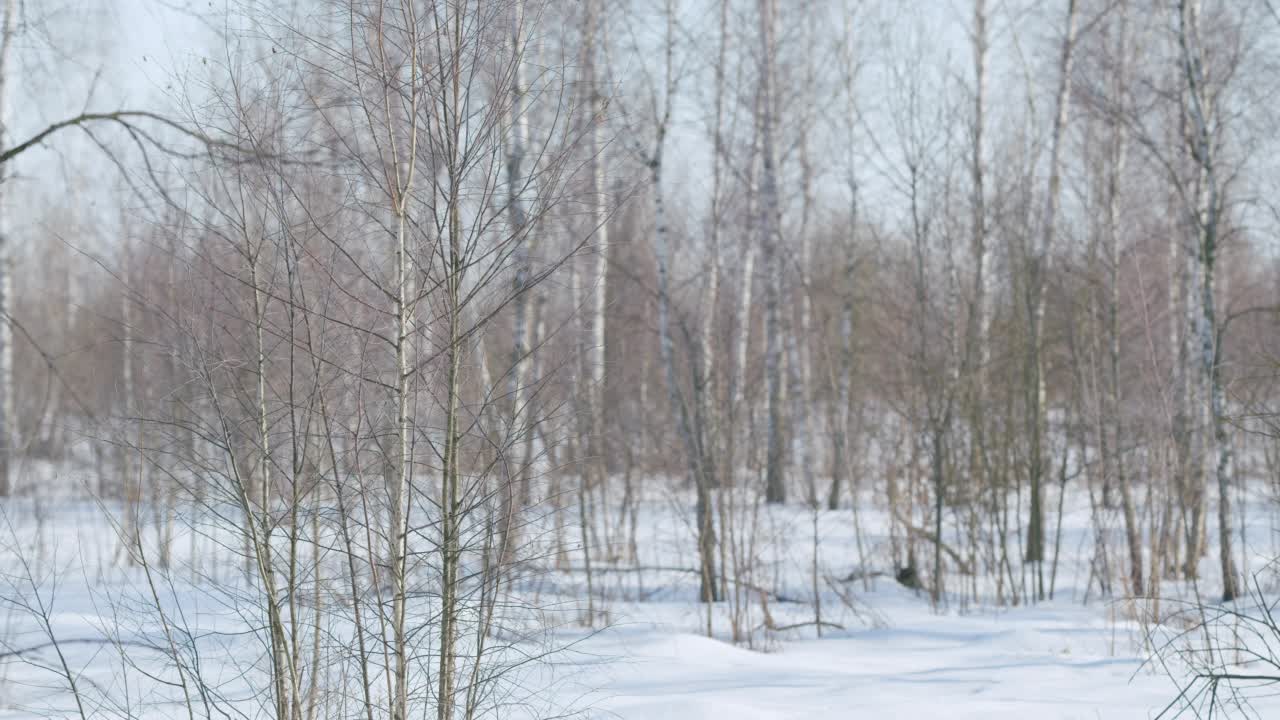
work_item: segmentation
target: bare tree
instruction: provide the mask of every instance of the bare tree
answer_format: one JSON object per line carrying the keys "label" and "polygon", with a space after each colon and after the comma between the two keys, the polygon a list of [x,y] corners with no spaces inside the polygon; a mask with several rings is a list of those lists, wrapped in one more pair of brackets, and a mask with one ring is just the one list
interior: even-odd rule
{"label": "bare tree", "polygon": [[1193,258],[1196,292],[1193,297],[1198,313],[1194,321],[1198,360],[1196,380],[1197,427],[1204,435],[1203,447],[1205,463],[1212,461],[1218,492],[1218,516],[1219,548],[1223,580],[1223,602],[1231,601],[1240,593],[1232,552],[1231,483],[1232,447],[1226,431],[1224,390],[1222,386],[1215,291],[1215,268],[1219,247],[1224,203],[1216,158],[1218,109],[1207,83],[1205,68],[1205,49],[1201,38],[1199,0],[1181,0],[1178,5],[1177,35],[1182,72],[1185,84],[1186,114],[1189,121],[1187,151],[1197,170],[1194,205],[1189,209],[1196,240]]}
{"label": "bare tree", "polygon": [[1064,135],[1070,112],[1071,74],[1079,22],[1077,0],[1067,0],[1065,31],[1062,41],[1051,131],[1047,186],[1039,237],[1028,256],[1025,307],[1028,331],[1025,388],[1028,412],[1027,424],[1030,436],[1028,463],[1030,503],[1027,531],[1026,560],[1036,564],[1036,596],[1043,599],[1045,592],[1043,579],[1044,541],[1043,478],[1049,463],[1046,457],[1047,410],[1043,358],[1042,335],[1045,310],[1045,280],[1056,234],[1060,199]]}

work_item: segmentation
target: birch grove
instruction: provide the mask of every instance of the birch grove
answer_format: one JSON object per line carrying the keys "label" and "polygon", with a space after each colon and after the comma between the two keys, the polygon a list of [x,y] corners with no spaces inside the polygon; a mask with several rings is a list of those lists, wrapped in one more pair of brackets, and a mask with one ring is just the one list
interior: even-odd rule
{"label": "birch grove", "polygon": [[[171,11],[200,28],[151,101],[93,65],[64,32],[88,21],[8,0],[0,24],[0,508],[13,536],[63,502],[88,507],[110,532],[83,577],[116,579],[118,682],[86,687],[70,664],[40,660],[77,702],[134,718],[154,698],[190,717],[449,719],[569,714],[538,703],[562,653],[652,603],[688,602],[693,632],[759,651],[876,623],[866,604],[887,586],[938,616],[1074,601],[1140,627],[1143,658],[1188,668],[1179,688],[1233,683],[1280,645],[1270,608],[1280,515],[1278,207],[1274,198],[1280,17],[1266,0],[972,0],[936,7],[879,0],[269,0]],[[254,651],[215,649],[176,597],[196,587],[237,618]],[[40,621],[41,557],[15,538],[7,610]],[[146,629],[145,651],[163,658],[163,672],[134,659],[127,624]],[[0,630],[0,698],[8,660],[30,653]],[[161,678],[155,697],[133,694],[124,678]],[[46,91],[36,72],[64,74],[66,88]],[[1230,705],[1209,689],[1206,708]]]}

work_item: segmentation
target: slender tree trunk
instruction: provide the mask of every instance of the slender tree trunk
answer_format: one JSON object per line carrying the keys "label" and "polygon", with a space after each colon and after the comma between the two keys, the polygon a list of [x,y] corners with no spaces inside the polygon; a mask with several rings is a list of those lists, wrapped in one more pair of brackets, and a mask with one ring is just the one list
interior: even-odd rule
{"label": "slender tree trunk", "polygon": [[1195,329],[1199,359],[1197,378],[1197,431],[1203,438],[1204,457],[1196,459],[1201,467],[1212,457],[1218,492],[1219,549],[1223,580],[1223,602],[1233,601],[1239,594],[1238,580],[1232,552],[1232,527],[1230,483],[1232,451],[1224,420],[1225,401],[1221,378],[1215,298],[1215,267],[1222,203],[1216,163],[1215,134],[1218,117],[1206,84],[1205,51],[1200,42],[1199,0],[1180,0],[1179,5],[1178,39],[1181,52],[1181,62],[1186,84],[1187,112],[1191,127],[1189,149],[1198,171],[1194,224],[1198,234],[1197,278],[1198,282],[1198,313]]}
{"label": "slender tree trunk", "polygon": [[[578,430],[577,437],[569,438],[569,457],[576,470],[578,497],[578,519],[585,580],[586,603],[584,622],[589,628],[594,626],[595,617],[590,517],[588,511],[590,482],[584,459],[586,451],[582,443],[586,433],[583,427],[583,398],[581,388],[576,386],[571,390]],[[570,306],[576,310],[581,307],[581,276],[576,257],[570,259],[569,278]],[[584,369],[586,350],[583,346],[582,333],[575,334],[574,355],[580,375]]]}
{"label": "slender tree trunk", "polygon": [[[1202,487],[1202,475],[1194,462],[1192,421],[1193,389],[1191,366],[1191,332],[1195,316],[1192,288],[1191,254],[1185,246],[1188,240],[1183,234],[1192,230],[1186,223],[1178,223],[1170,234],[1169,345],[1174,362],[1171,375],[1173,390],[1172,438],[1174,447],[1172,455],[1173,489],[1177,496],[1180,516],[1178,520],[1183,529],[1184,561],[1181,568],[1184,578],[1191,579],[1198,577],[1198,561],[1201,556],[1199,527],[1201,523],[1204,495]],[[1170,212],[1179,216],[1172,204],[1178,200],[1172,200]]]}
{"label": "slender tree trunk", "polygon": [[971,209],[971,260],[973,267],[973,282],[969,311],[966,323],[961,375],[968,388],[968,422],[970,426],[969,475],[979,493],[983,487],[989,487],[992,493],[1003,492],[984,477],[988,465],[985,461],[985,406],[987,391],[987,369],[990,347],[988,340],[990,317],[988,298],[988,268],[990,251],[987,242],[987,221],[984,154],[986,92],[987,83],[986,64],[988,46],[986,0],[975,0],[972,39],[975,80],[973,124],[970,149]]}
{"label": "slender tree trunk", "polygon": [[437,720],[451,720],[456,704],[457,643],[459,637],[461,544],[463,505],[464,499],[461,494],[459,460],[461,433],[459,419],[461,385],[463,261],[462,196],[463,167],[460,152],[464,131],[462,74],[463,56],[463,9],[454,6],[447,30],[449,34],[450,66],[449,70],[450,88],[444,95],[441,130],[445,136],[447,189],[446,208],[448,253],[442,259],[445,265],[444,290],[447,316],[446,373],[445,431],[441,485],[441,613],[440,617],[437,710]]}
{"label": "slender tree trunk", "polygon": [[774,0],[759,0],[759,14],[762,61],[759,104],[762,164],[759,226],[761,234],[762,259],[767,275],[765,291],[766,335],[765,369],[767,389],[767,417],[766,502],[781,503],[786,501],[784,470],[782,416],[783,412],[782,339],[782,266],[780,230],[778,226],[780,215],[777,178],[774,115],[777,105],[774,95],[774,37],[775,11]]}
{"label": "slender tree trunk", "polygon": [[[506,144],[506,166],[508,189],[508,221],[515,238],[512,313],[513,322],[511,364],[508,382],[508,392],[512,403],[509,418],[509,432],[514,441],[512,447],[523,446],[529,433],[527,399],[525,391],[531,357],[529,338],[531,306],[528,290],[532,272],[530,245],[534,236],[527,231],[527,221],[524,205],[525,174],[522,167],[528,141],[528,119],[525,106],[524,53],[526,48],[524,6],[524,0],[514,0],[511,35],[512,79],[509,91],[509,132]],[[529,481],[529,457],[516,458],[516,473],[505,473],[501,492],[501,510],[499,548],[497,563],[499,569],[510,567],[513,550],[518,542],[518,526],[514,518],[520,503],[518,495]],[[501,466],[509,468],[512,462],[506,460]]]}
{"label": "slender tree trunk", "polygon": [[[851,219],[845,255],[844,286],[842,297],[840,329],[841,349],[835,402],[839,426],[834,431],[832,479],[827,501],[828,510],[838,510],[840,499],[841,479],[850,474],[850,462],[846,456],[851,429],[850,409],[852,380],[854,367],[854,345],[853,338],[855,314],[856,263],[855,259],[858,216],[858,188],[856,180],[850,180],[851,202]],[[856,517],[858,499],[855,494],[852,498]]]}
{"label": "slender tree trunk", "polygon": [[[13,378],[13,333],[11,318],[13,310],[12,287],[12,245],[9,233],[11,203],[8,179],[11,174],[4,163],[0,163],[0,497],[8,496],[12,490],[11,459],[17,448],[16,417]],[[17,0],[5,0],[0,28],[0,117],[0,149],[7,148],[10,139],[7,119],[9,107],[8,94],[13,61],[17,18]]]}
{"label": "slender tree trunk", "polygon": [[[395,382],[396,428],[388,535],[392,592],[392,681],[391,720],[407,720],[409,687],[409,629],[407,625],[408,577],[408,538],[412,505],[414,422],[413,410],[414,370],[417,361],[415,344],[416,322],[417,269],[409,233],[408,205],[414,182],[418,124],[417,36],[410,33],[411,51],[409,125],[406,138],[397,138],[396,120],[388,112],[385,118],[386,130],[393,152],[391,211],[395,219],[394,252]],[[395,155],[397,139],[403,142],[404,161]]]}
{"label": "slender tree trunk", "polygon": [[700,598],[707,603],[720,600],[719,586],[715,579],[716,541],[713,519],[714,513],[710,493],[712,483],[706,458],[697,440],[697,432],[691,423],[690,411],[682,396],[677,378],[670,324],[671,309],[669,271],[670,257],[662,171],[667,131],[670,121],[675,89],[674,69],[672,53],[675,36],[675,19],[673,5],[668,1],[666,9],[667,30],[665,50],[666,81],[663,113],[657,125],[654,151],[649,160],[651,187],[654,203],[654,248],[657,261],[658,291],[659,341],[670,404],[677,415],[678,431],[685,447],[687,460],[697,493],[695,512],[700,560]]}
{"label": "slender tree trunk", "polygon": [[597,58],[604,13],[603,0],[588,0],[587,71],[590,84],[592,129],[589,137],[595,236],[594,298],[591,309],[590,369],[591,461],[596,483],[603,495],[608,477],[608,454],[605,418],[606,344],[607,283],[610,252],[608,218],[606,123],[606,98],[603,89],[607,80],[599,73]]}
{"label": "slender tree trunk", "polygon": [[[1144,593],[1142,540],[1137,518],[1130,477],[1125,471],[1122,443],[1126,441],[1122,414],[1124,403],[1120,377],[1120,329],[1119,325],[1120,285],[1120,242],[1121,234],[1119,214],[1122,181],[1127,157],[1128,139],[1124,123],[1112,123],[1106,186],[1107,285],[1108,293],[1106,311],[1108,346],[1108,369],[1109,402],[1107,422],[1110,426],[1110,468],[1121,496],[1121,507],[1129,552],[1130,572],[1130,591],[1135,597]],[[1114,74],[1116,95],[1122,104],[1127,104],[1129,51],[1128,2],[1121,2],[1117,46],[1119,64]]]}
{"label": "slender tree trunk", "polygon": [[702,461],[708,482],[713,488],[721,485],[715,468],[717,452],[721,446],[717,418],[716,347],[714,330],[718,304],[721,267],[720,237],[723,170],[721,158],[723,150],[722,135],[726,56],[728,48],[728,0],[721,0],[719,12],[720,38],[715,69],[715,89],[712,164],[713,187],[710,203],[710,233],[708,253],[709,262],[702,301],[703,314],[699,345],[702,363],[700,371],[698,424],[703,457]]}
{"label": "slender tree trunk", "polygon": [[[256,369],[256,425],[259,459],[257,497],[260,531],[260,552],[267,573],[274,573],[273,538],[274,521],[271,506],[272,484],[272,459],[266,374],[267,366],[265,328],[266,322],[266,295],[264,291],[261,262],[266,243],[261,239],[255,244],[251,239],[246,228],[244,253],[249,267],[249,279],[253,302],[254,333]],[[290,718],[291,708],[299,707],[294,696],[297,685],[289,667],[288,658],[296,658],[286,646],[285,627],[280,605],[272,599],[268,607],[272,648],[271,656],[276,688],[277,718],[283,720]]]}
{"label": "slender tree trunk", "polygon": [[1037,565],[1037,597],[1041,599],[1045,596],[1041,566],[1044,560],[1045,536],[1043,502],[1043,480],[1048,459],[1045,447],[1045,437],[1047,426],[1042,329],[1045,306],[1044,287],[1055,234],[1061,182],[1061,162],[1065,131],[1069,116],[1071,72],[1078,23],[1077,0],[1067,0],[1066,32],[1063,40],[1055,105],[1056,109],[1051,136],[1048,186],[1041,238],[1031,257],[1028,275],[1028,375],[1026,388],[1029,409],[1028,428],[1030,433],[1029,470],[1030,511],[1027,530],[1026,561]]}
{"label": "slender tree trunk", "polygon": [[137,417],[135,375],[135,365],[137,358],[134,345],[135,320],[133,314],[133,299],[130,295],[133,285],[133,256],[126,239],[123,270],[124,286],[121,295],[121,378],[122,408],[125,420],[124,438],[125,442],[121,449],[121,472],[123,488],[122,549],[127,564],[131,566],[136,563],[138,546],[141,536],[141,504],[142,496],[140,458],[139,437],[134,426]]}
{"label": "slender tree trunk", "polygon": [[[743,427],[748,431],[740,434],[744,445],[749,441],[749,429],[751,424],[752,408],[746,405],[745,383],[746,365],[749,357],[752,316],[752,295],[754,283],[755,262],[757,254],[754,244],[749,242],[742,255],[738,304],[736,318],[737,334],[734,358],[730,405],[731,420],[729,424],[730,432],[728,439],[730,446],[725,456],[724,471],[729,485],[734,485],[734,475],[737,470],[739,433],[736,428]],[[743,460],[749,463],[750,454],[746,454]]]}
{"label": "slender tree trunk", "polygon": [[413,468],[412,448],[414,425],[412,415],[412,369],[414,362],[414,320],[413,315],[414,273],[407,232],[407,220],[402,198],[396,210],[397,229],[395,238],[396,276],[396,404],[397,422],[393,485],[391,494],[390,527],[392,598],[392,620],[394,669],[392,711],[392,720],[407,720],[408,654],[406,619],[408,534]]}
{"label": "slender tree trunk", "polygon": [[[744,444],[749,444],[754,421],[754,408],[746,405],[745,382],[752,321],[752,296],[755,279],[755,266],[757,247],[754,236],[749,233],[746,237],[740,260],[739,295],[735,322],[737,333],[732,376],[730,381],[729,396],[728,448],[722,465],[727,483],[731,486],[735,484],[734,475],[738,469],[738,450],[739,434]],[[747,180],[746,217],[755,218],[757,154],[755,150],[758,139],[758,131],[753,138],[752,150],[747,169]],[[750,466],[750,452],[744,458],[744,465]],[[742,433],[737,432],[738,427],[745,429]]]}

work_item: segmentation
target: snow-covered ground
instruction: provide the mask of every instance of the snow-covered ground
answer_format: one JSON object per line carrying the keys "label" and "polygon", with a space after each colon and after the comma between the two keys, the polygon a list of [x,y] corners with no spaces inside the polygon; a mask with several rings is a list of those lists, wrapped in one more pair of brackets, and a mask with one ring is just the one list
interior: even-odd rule
{"label": "snow-covered ground", "polygon": [[1141,668],[1141,659],[1128,647],[1129,628],[1110,625],[1097,609],[1051,605],[996,614],[935,615],[919,602],[887,593],[874,599],[890,625],[880,629],[857,629],[822,638],[786,642],[774,652],[762,653],[737,648],[725,643],[651,624],[615,628],[586,644],[583,651],[616,660],[582,676],[581,682],[597,685],[590,704],[600,713],[626,719],[703,718],[1143,718],[1152,716],[1178,692],[1166,675]]}
{"label": "snow-covered ground", "polygon": [[[752,587],[737,594],[742,643],[731,643],[732,602],[719,603],[709,617],[697,601],[694,547],[686,496],[653,492],[637,515],[639,562],[600,560],[594,564],[595,630],[579,624],[585,577],[571,553],[572,571],[535,567],[520,589],[531,605],[549,608],[554,627],[542,638],[559,649],[524,672],[519,681],[521,699],[509,716],[570,714],[629,720],[721,718],[1153,718],[1176,698],[1187,669],[1151,661],[1148,626],[1130,602],[1100,596],[1089,575],[1093,536],[1086,502],[1068,495],[1054,599],[1017,607],[998,606],[989,587],[978,586],[978,602],[959,593],[965,577],[949,575],[950,593],[942,607],[934,608],[927,593],[908,590],[884,574],[850,580],[860,563],[850,510],[814,514],[803,507],[741,506],[739,539],[751,535]],[[68,674],[91,701],[87,716],[187,716],[147,673],[172,680],[172,668],[146,666],[146,649],[103,642],[102,638],[159,640],[158,626],[144,619],[149,591],[141,573],[124,567],[100,507],[90,502],[13,500],[3,507],[0,528],[4,607],[0,622],[0,718],[79,716],[67,687]],[[158,588],[161,601],[202,647],[203,673],[216,680],[221,702],[252,708],[252,683],[244,672],[261,641],[247,631],[253,619],[211,585],[236,583],[237,567],[213,538],[178,534],[173,572]],[[869,503],[860,513],[867,570],[888,571],[886,516]],[[1258,497],[1247,504],[1254,571],[1262,571],[1273,550],[1269,505]],[[1258,717],[1279,716],[1280,702],[1261,693],[1253,698]],[[1193,597],[1193,587],[1170,583],[1165,610]],[[815,566],[825,626],[818,636],[813,599]],[[1213,595],[1213,551],[1204,564],[1203,592]],[[1176,623],[1154,630],[1161,643],[1187,628]],[[61,655],[43,644],[50,631],[61,641]],[[224,669],[207,665],[218,657],[231,658]]]}
{"label": "snow-covered ground", "polygon": [[[1187,678],[1185,666],[1166,666],[1151,656],[1151,643],[1165,643],[1186,627],[1153,628],[1136,620],[1142,613],[1126,600],[1099,597],[1096,585],[1087,593],[1092,536],[1086,498],[1067,496],[1055,600],[1004,608],[990,601],[990,588],[980,586],[981,603],[950,596],[942,609],[932,608],[927,593],[910,591],[885,575],[841,584],[855,600],[854,608],[845,607],[838,596],[823,588],[823,617],[841,628],[826,627],[820,639],[811,625],[765,636],[752,651],[725,642],[729,620],[723,606],[712,614],[713,640],[705,637],[705,614],[691,602],[697,583],[689,574],[655,573],[638,580],[630,575],[611,586],[624,599],[608,605],[614,625],[575,649],[598,661],[574,678],[599,716],[638,720],[677,718],[1032,718],[1036,719],[1155,718],[1175,700]],[[769,605],[776,627],[812,620],[813,516],[803,508],[763,511],[759,533],[766,539],[758,556],[770,586],[798,602]],[[846,578],[858,564],[849,510],[818,513],[819,575]],[[639,553],[651,563],[695,567],[691,540],[676,541],[688,521],[653,504],[651,516],[638,522],[651,530]],[[865,506],[861,511],[869,569],[887,569],[886,514]],[[1254,569],[1262,571],[1273,539],[1263,525],[1265,506],[1254,504],[1253,540],[1269,549],[1258,552]],[[1194,588],[1169,583],[1164,613],[1192,599]],[[1212,555],[1203,563],[1202,591],[1208,596],[1217,589]],[[1253,708],[1263,716],[1280,711],[1280,703],[1260,696],[1253,694]],[[949,575],[948,585],[958,587],[965,579]],[[1121,538],[1112,534],[1117,562]]]}

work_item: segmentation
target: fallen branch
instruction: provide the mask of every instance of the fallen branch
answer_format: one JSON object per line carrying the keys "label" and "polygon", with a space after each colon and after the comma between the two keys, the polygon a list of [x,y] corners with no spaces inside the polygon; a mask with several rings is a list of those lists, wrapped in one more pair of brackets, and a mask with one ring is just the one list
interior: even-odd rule
{"label": "fallen branch", "polygon": [[827,621],[818,621],[811,620],[807,621],[795,623],[782,626],[769,626],[768,624],[760,626],[776,632],[783,632],[804,627],[817,625],[821,627],[828,628],[837,629],[842,631],[846,629],[843,625]]}
{"label": "fallen branch", "polygon": [[[700,569],[671,566],[630,566],[626,567],[612,566],[597,567],[593,564],[591,572],[595,573],[612,572],[673,572],[700,575]],[[776,602],[795,604],[807,604],[808,601],[795,598],[781,594],[775,591],[767,590],[751,583],[733,578],[724,578],[739,587],[758,593],[765,593]],[[562,568],[561,572],[585,572],[584,568],[571,566],[567,568]]]}
{"label": "fallen branch", "polygon": [[880,570],[851,570],[847,575],[838,581],[842,583],[849,583],[861,580],[887,576],[887,572]]}

